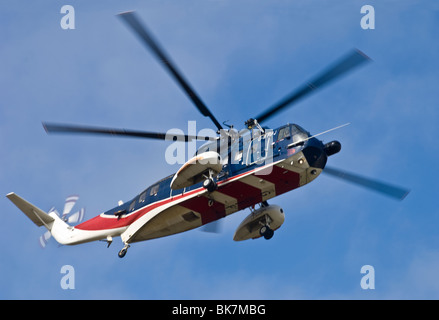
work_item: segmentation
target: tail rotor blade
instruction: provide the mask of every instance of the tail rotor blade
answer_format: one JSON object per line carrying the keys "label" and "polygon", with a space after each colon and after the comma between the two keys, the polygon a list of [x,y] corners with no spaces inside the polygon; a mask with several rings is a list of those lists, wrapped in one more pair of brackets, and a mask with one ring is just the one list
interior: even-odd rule
{"label": "tail rotor blade", "polygon": [[46,246],[48,242],[48,241],[51,237],[51,233],[50,231],[46,231],[43,235],[40,236],[39,240],[39,244],[42,249],[44,249]]}
{"label": "tail rotor blade", "polygon": [[53,207],[47,212],[49,213],[53,212],[58,216],[60,216],[59,212],[57,211],[55,207]]}
{"label": "tail rotor blade", "polygon": [[85,212],[85,208],[83,208],[76,212],[74,214],[70,215],[67,221],[69,224],[75,224],[81,222],[84,218]]}
{"label": "tail rotor blade", "polygon": [[372,190],[401,201],[407,196],[410,190],[396,186],[383,182],[373,179],[368,178],[355,174],[341,170],[329,167],[325,167],[323,172],[332,176],[346,181],[366,188]]}
{"label": "tail rotor blade", "polygon": [[70,213],[73,207],[79,198],[79,196],[75,195],[73,195],[66,198],[64,207],[63,211],[62,218],[63,219]]}

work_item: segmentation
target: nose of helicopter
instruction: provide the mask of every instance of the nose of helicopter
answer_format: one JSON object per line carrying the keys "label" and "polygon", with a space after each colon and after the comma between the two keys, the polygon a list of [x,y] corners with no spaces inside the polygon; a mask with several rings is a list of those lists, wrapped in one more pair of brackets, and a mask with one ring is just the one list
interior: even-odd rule
{"label": "nose of helicopter", "polygon": [[303,153],[310,167],[322,169],[324,169],[325,166],[327,161],[327,157],[328,157],[325,151],[324,144],[323,146],[322,142],[316,139],[310,139],[308,145],[303,149]]}

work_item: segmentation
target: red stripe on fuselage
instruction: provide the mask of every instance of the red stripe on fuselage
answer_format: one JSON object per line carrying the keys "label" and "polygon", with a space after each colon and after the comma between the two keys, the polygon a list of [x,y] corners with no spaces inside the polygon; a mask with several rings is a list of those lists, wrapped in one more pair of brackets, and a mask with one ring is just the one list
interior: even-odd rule
{"label": "red stripe on fuselage", "polygon": [[272,171],[269,175],[261,175],[260,178],[266,180],[275,184],[276,196],[299,187],[300,185],[300,174],[277,166],[273,166]]}
{"label": "red stripe on fuselage", "polygon": [[254,204],[262,202],[262,197],[261,190],[248,184],[244,183],[240,181],[236,181],[234,182],[219,188],[217,191],[232,197],[236,198],[238,206],[238,210],[244,209]]}
{"label": "red stripe on fuselage", "polygon": [[205,197],[195,197],[185,201],[179,205],[193,211],[200,213],[202,221],[202,225],[219,219],[225,216],[225,208],[224,204],[214,201]]}
{"label": "red stripe on fuselage", "polygon": [[97,230],[112,229],[124,227],[128,226],[136,220],[145,214],[154,209],[158,207],[166,204],[172,201],[174,201],[183,197],[188,197],[200,191],[200,188],[186,193],[182,195],[178,195],[171,198],[163,199],[141,208],[138,210],[124,217],[117,218],[113,216],[99,215],[76,226],[75,228],[83,230]]}

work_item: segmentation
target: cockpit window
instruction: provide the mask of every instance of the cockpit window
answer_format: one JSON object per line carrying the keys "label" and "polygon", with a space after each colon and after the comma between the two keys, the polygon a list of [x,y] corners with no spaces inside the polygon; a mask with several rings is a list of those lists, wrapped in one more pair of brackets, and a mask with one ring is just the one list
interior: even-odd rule
{"label": "cockpit window", "polygon": [[295,124],[293,124],[292,126],[291,124],[292,133],[293,135],[297,133],[301,133],[304,134],[309,135],[309,132],[308,132],[300,126]]}
{"label": "cockpit window", "polygon": [[288,126],[281,128],[279,131],[278,137],[277,140],[279,141],[284,139],[290,137],[290,130],[289,126]]}
{"label": "cockpit window", "polygon": [[298,143],[302,141],[306,141],[309,137],[310,136],[309,132],[308,132],[298,125],[293,124],[292,126],[291,124],[292,138],[292,139],[294,143]]}

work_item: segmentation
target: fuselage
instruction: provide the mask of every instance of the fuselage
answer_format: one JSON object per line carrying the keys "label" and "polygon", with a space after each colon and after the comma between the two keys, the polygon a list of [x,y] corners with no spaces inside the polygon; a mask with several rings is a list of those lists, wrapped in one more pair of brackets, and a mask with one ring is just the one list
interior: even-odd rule
{"label": "fuselage", "polygon": [[90,234],[96,233],[96,237],[106,238],[101,235],[120,236],[125,243],[141,241],[165,236],[189,230],[222,218],[228,215],[302,186],[315,179],[325,167],[327,156],[322,142],[315,138],[299,126],[293,124],[289,124],[250,139],[250,144],[244,142],[245,138],[236,141],[235,147],[226,148],[227,155],[224,161],[222,170],[216,178],[217,189],[209,193],[200,183],[178,190],[172,190],[170,186],[174,174],[166,177],[148,187],[132,199],[95,217],[76,226],[75,229]]}

